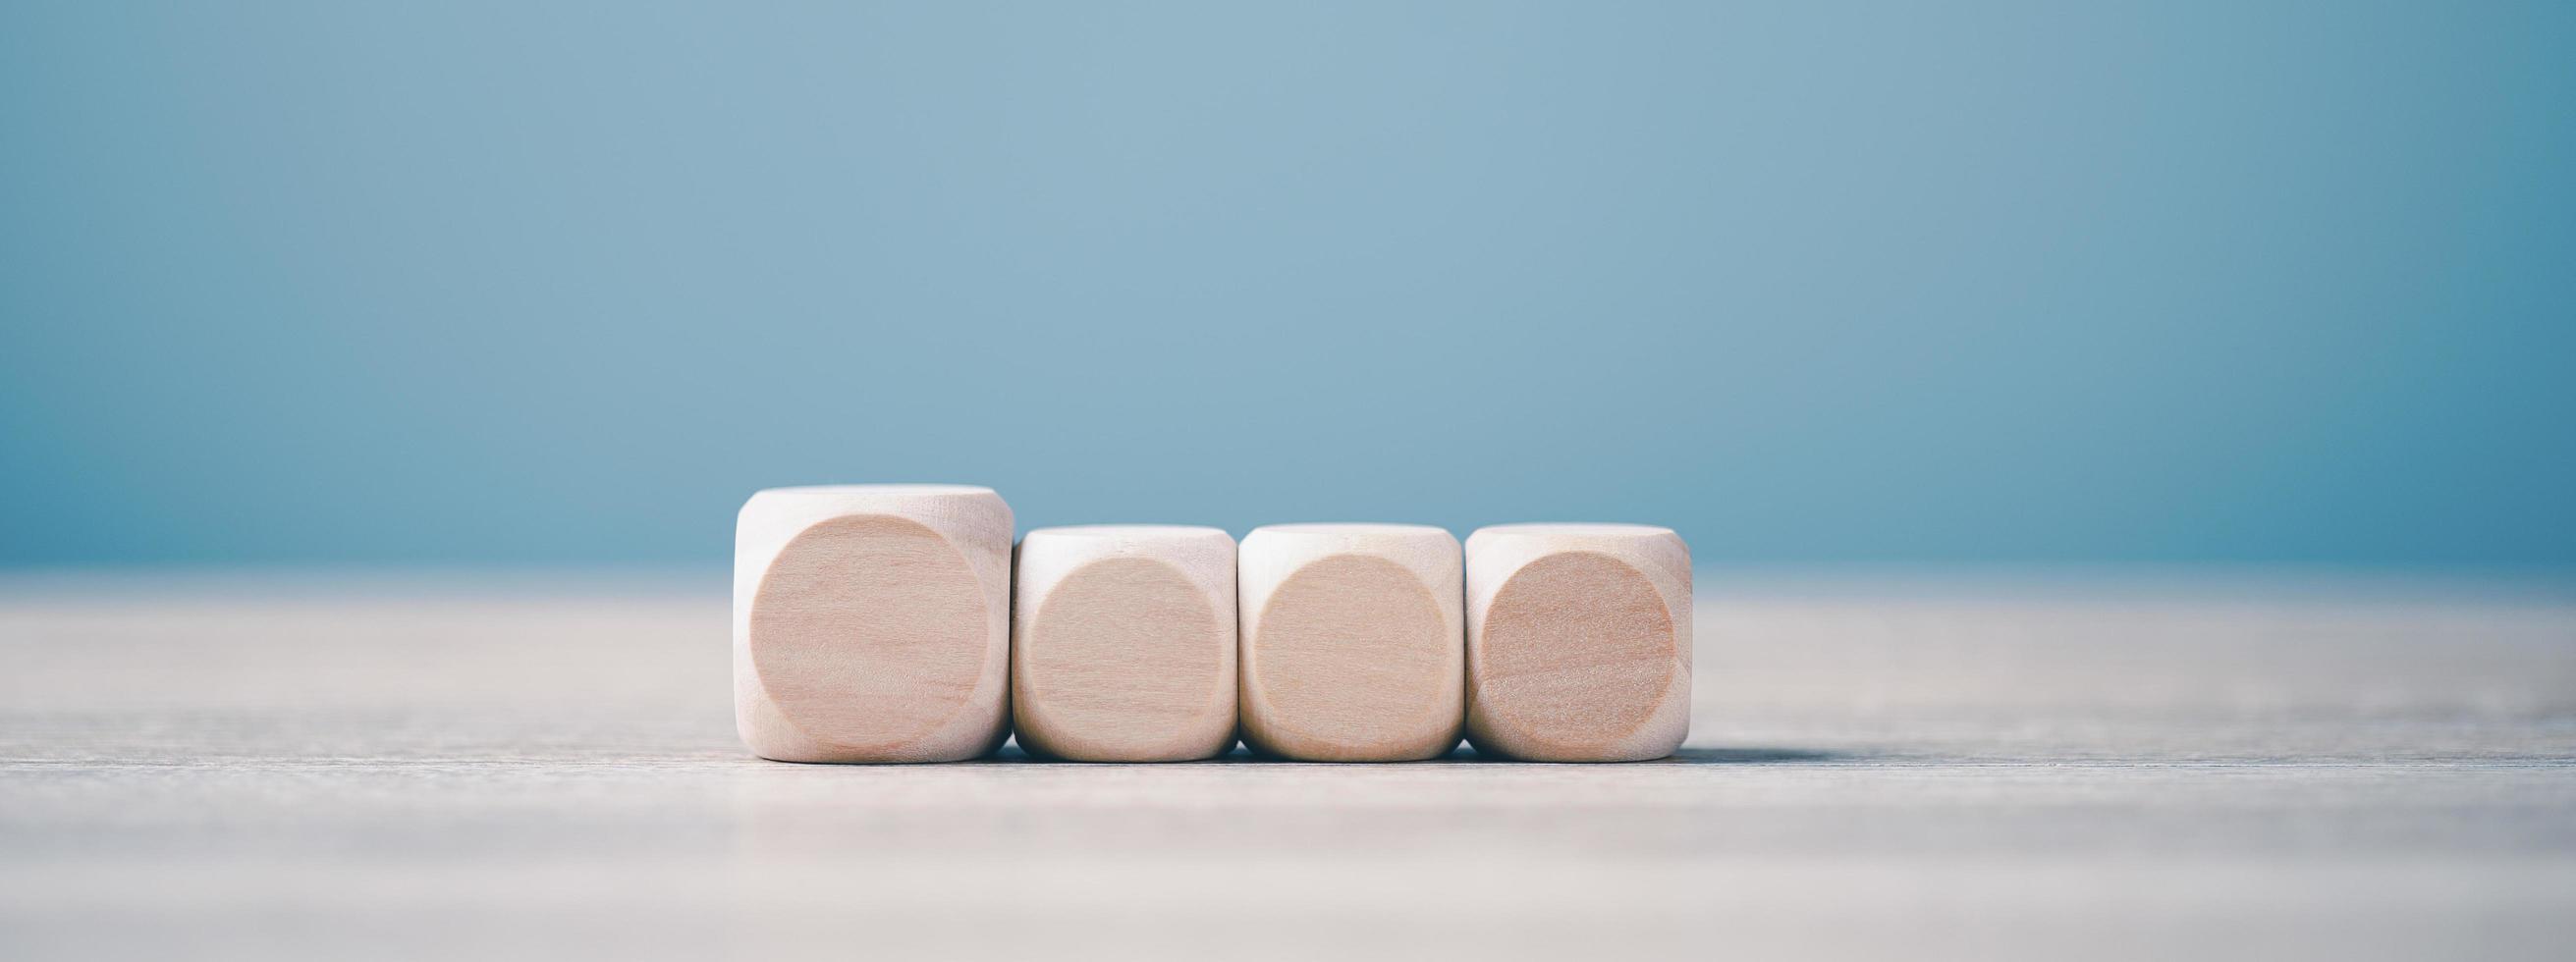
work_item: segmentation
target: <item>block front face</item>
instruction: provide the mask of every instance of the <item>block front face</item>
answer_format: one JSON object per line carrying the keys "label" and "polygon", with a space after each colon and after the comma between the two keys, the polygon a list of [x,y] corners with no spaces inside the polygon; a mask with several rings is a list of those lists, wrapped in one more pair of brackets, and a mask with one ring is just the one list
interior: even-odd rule
{"label": "block front face", "polygon": [[1464,712],[1464,650],[1457,541],[1441,529],[1404,525],[1289,525],[1255,530],[1243,543],[1242,721],[1245,741],[1260,752],[1293,759],[1331,761],[1419,760],[1445,754],[1457,745]]}
{"label": "block front face", "polygon": [[797,534],[771,562],[750,611],[750,651],[762,687],[785,720],[819,742],[863,752],[885,752],[927,735],[960,712],[983,672],[986,609],[982,592],[962,553],[932,529],[906,518],[859,514],[822,521]]}
{"label": "block front face", "polygon": [[1257,653],[1248,669],[1252,683],[1265,693],[1266,720],[1282,739],[1304,739],[1339,745],[1365,745],[1394,732],[1416,731],[1443,723],[1432,715],[1455,682],[1448,670],[1456,658],[1441,609],[1427,587],[1408,571],[1384,559],[1363,555],[1334,555],[1301,567],[1274,591],[1265,607]]}
{"label": "block front face", "polygon": [[1530,743],[1555,754],[1599,753],[1630,735],[1656,714],[1671,691],[1672,671],[1679,658],[1674,623],[1661,596],[1643,573],[1616,558],[1595,552],[1575,551],[1548,555],[1523,567],[1501,586],[1482,620],[1477,693],[1481,710],[1495,715],[1495,723],[1521,731]]}
{"label": "block front face", "polygon": [[1220,529],[1146,526],[1033,530],[1021,548],[1013,643],[1013,709],[1022,746],[1039,756],[1088,761],[1178,761],[1211,757],[1232,747],[1235,722],[1236,625],[1233,540]]}
{"label": "block front face", "polygon": [[1502,525],[1477,531],[1466,543],[1469,698],[1467,736],[1480,753],[1533,761],[1604,762],[1663,758],[1677,749],[1687,734],[1691,693],[1692,630],[1689,548],[1669,529],[1629,525]]}
{"label": "block front face", "polygon": [[850,485],[763,490],[745,503],[737,522],[733,634],[736,721],[745,745],[763,758],[807,762],[891,762],[960,760],[991,752],[1008,734],[1009,597],[1011,513],[991,489],[950,485]]}

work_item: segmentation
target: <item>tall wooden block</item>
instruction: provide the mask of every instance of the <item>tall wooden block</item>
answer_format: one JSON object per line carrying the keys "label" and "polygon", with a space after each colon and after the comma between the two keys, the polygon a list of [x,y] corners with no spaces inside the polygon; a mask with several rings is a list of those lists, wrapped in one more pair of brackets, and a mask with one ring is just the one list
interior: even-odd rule
{"label": "tall wooden block", "polygon": [[1224,530],[1201,527],[1148,525],[1043,528],[1028,532],[1019,547],[1012,624],[1012,706],[1018,743],[1036,756],[1078,761],[1154,762],[1206,759],[1231,749],[1235,738],[1237,696],[1236,543]]}
{"label": "tall wooden block", "polygon": [[1480,528],[1466,541],[1468,737],[1479,753],[1530,761],[1601,762],[1662,758],[1675,752],[1687,734],[1691,706],[1692,610],[1690,556],[1683,539],[1667,528],[1608,524],[1522,524]]}
{"label": "tall wooden block", "polygon": [[1292,759],[1323,761],[1399,761],[1437,758],[1458,745],[1464,710],[1464,659],[1460,547],[1455,537],[1438,527],[1372,524],[1300,524],[1259,527],[1244,537],[1239,556],[1241,603],[1241,722],[1244,741],[1258,752]]}
{"label": "tall wooden block", "polygon": [[807,762],[920,762],[960,760],[989,754],[1006,738],[1012,512],[989,488],[945,485],[860,485],[771,489],[756,493],[742,509],[737,526],[734,619],[734,672],[738,731],[749,749],[767,759]]}

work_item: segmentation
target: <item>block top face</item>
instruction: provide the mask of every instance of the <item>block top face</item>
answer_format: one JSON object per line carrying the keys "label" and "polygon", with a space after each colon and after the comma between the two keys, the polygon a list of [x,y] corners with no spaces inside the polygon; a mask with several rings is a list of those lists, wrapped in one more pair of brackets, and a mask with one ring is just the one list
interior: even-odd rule
{"label": "block top face", "polygon": [[1402,539],[1438,537],[1452,537],[1446,529],[1427,525],[1392,523],[1290,523],[1260,526],[1246,537],[1265,533],[1282,538],[1379,538]]}
{"label": "block top face", "polygon": [[[1621,554],[1636,554],[1663,559],[1678,559],[1678,570],[1670,573],[1688,579],[1688,546],[1671,528],[1647,525],[1608,523],[1525,523],[1488,526],[1472,532],[1465,543],[1467,553],[1485,560],[1490,568],[1514,567],[1548,553],[1573,550],[1601,550]],[[1471,585],[1481,579],[1470,575]]]}
{"label": "block top face", "polygon": [[756,506],[783,504],[845,504],[858,506],[935,503],[943,501],[999,501],[999,495],[990,487],[952,484],[849,484],[776,487],[756,491],[746,503],[743,513],[748,517]]}
{"label": "block top face", "polygon": [[934,484],[889,484],[881,485],[825,485],[772,488],[755,492],[742,506],[737,520],[737,553],[773,551],[802,526],[836,516],[861,513],[895,514],[951,523],[981,539],[998,528],[1002,542],[1008,544],[1011,516],[1008,506],[993,489],[981,486]]}
{"label": "block top face", "polygon": [[1374,561],[1404,572],[1437,590],[1455,590],[1460,575],[1461,543],[1444,528],[1405,524],[1334,524],[1277,524],[1256,528],[1243,538],[1238,563],[1246,593],[1244,604],[1251,608],[1293,574],[1319,561],[1335,558],[1337,567]]}
{"label": "block top face", "polygon": [[1241,545],[1247,583],[1280,577],[1305,562],[1340,554],[1375,555],[1397,562],[1429,580],[1441,577],[1443,568],[1454,568],[1460,551],[1458,539],[1447,530],[1433,526],[1400,524],[1293,524],[1262,526],[1246,534]]}
{"label": "block top face", "polygon": [[1477,529],[1470,537],[1501,537],[1524,536],[1582,538],[1650,538],[1676,534],[1668,527],[1623,523],[1551,523],[1518,523],[1488,526]]}
{"label": "block top face", "polygon": [[1018,549],[1018,581],[1024,586],[1052,584],[1079,571],[1121,558],[1172,568],[1174,575],[1191,581],[1232,587],[1237,547],[1231,536],[1217,528],[1169,525],[1098,525],[1040,528],[1026,533]]}
{"label": "block top face", "polygon": [[1023,541],[1062,539],[1075,542],[1147,545],[1210,543],[1221,540],[1230,547],[1233,543],[1233,538],[1222,529],[1200,526],[1153,524],[1105,524],[1049,527],[1033,529],[1024,536]]}
{"label": "block top face", "polygon": [[1601,523],[1530,523],[1489,526],[1474,531],[1465,542],[1465,553],[1473,560],[1466,579],[1472,606],[1490,599],[1506,578],[1535,562],[1562,553],[1601,553],[1637,571],[1663,593],[1686,601],[1690,594],[1690,554],[1688,544],[1670,528],[1648,525]]}
{"label": "block top face", "polygon": [[785,486],[763,489],[755,494],[878,494],[901,495],[972,494],[994,494],[994,489],[984,486],[941,483],[884,483],[880,484],[842,484]]}

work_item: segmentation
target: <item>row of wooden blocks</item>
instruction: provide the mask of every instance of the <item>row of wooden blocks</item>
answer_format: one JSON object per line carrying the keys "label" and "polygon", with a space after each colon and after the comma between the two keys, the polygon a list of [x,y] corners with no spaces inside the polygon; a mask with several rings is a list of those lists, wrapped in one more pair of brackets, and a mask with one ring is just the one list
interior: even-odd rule
{"label": "row of wooden blocks", "polygon": [[1601,524],[1510,525],[1478,529],[1464,544],[1440,527],[1382,524],[1294,524],[1255,528],[1239,544],[1219,528],[1150,525],[1038,528],[1014,546],[1012,511],[990,488],[936,484],[777,488],[754,494],[738,517],[734,617],[737,727],[754,754],[798,762],[936,762],[984,757],[1013,735],[1035,757],[1084,761],[1185,761],[1225,754],[1240,740],[1260,756],[1313,761],[1409,761],[1445,756],[1464,738],[1482,755],[1534,761],[1603,762],[1664,758],[1684,740],[1691,710],[1691,566],[1685,543],[1668,528]]}

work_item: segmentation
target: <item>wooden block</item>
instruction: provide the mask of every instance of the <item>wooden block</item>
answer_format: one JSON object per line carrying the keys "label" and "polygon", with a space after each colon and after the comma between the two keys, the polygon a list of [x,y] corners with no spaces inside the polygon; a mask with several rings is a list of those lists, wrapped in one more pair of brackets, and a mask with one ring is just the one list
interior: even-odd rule
{"label": "wooden block", "polygon": [[1675,752],[1688,732],[1692,678],[1691,572],[1688,548],[1675,532],[1661,527],[1602,524],[1525,524],[1488,527],[1474,532],[1466,542],[1468,738],[1480,753],[1528,761],[1601,762],[1663,758]]}
{"label": "wooden block", "polygon": [[1446,754],[1458,745],[1464,710],[1464,660],[1460,547],[1454,536],[1436,527],[1376,524],[1299,524],[1257,528],[1242,541],[1239,560],[1241,603],[1241,722],[1244,741],[1257,752],[1291,759],[1322,761],[1394,761],[1427,759]]}
{"label": "wooden block", "polygon": [[960,760],[989,754],[1006,738],[1011,510],[989,488],[951,485],[862,485],[771,489],[756,493],[742,509],[737,526],[734,621],[737,728],[749,749],[767,759],[807,762],[920,762]]}
{"label": "wooden block", "polygon": [[1018,744],[1035,756],[1078,761],[1184,761],[1211,758],[1233,748],[1236,720],[1236,544],[1224,530],[1204,527],[1141,525],[1044,528],[1028,532],[1018,549],[1012,637],[1012,705]]}

